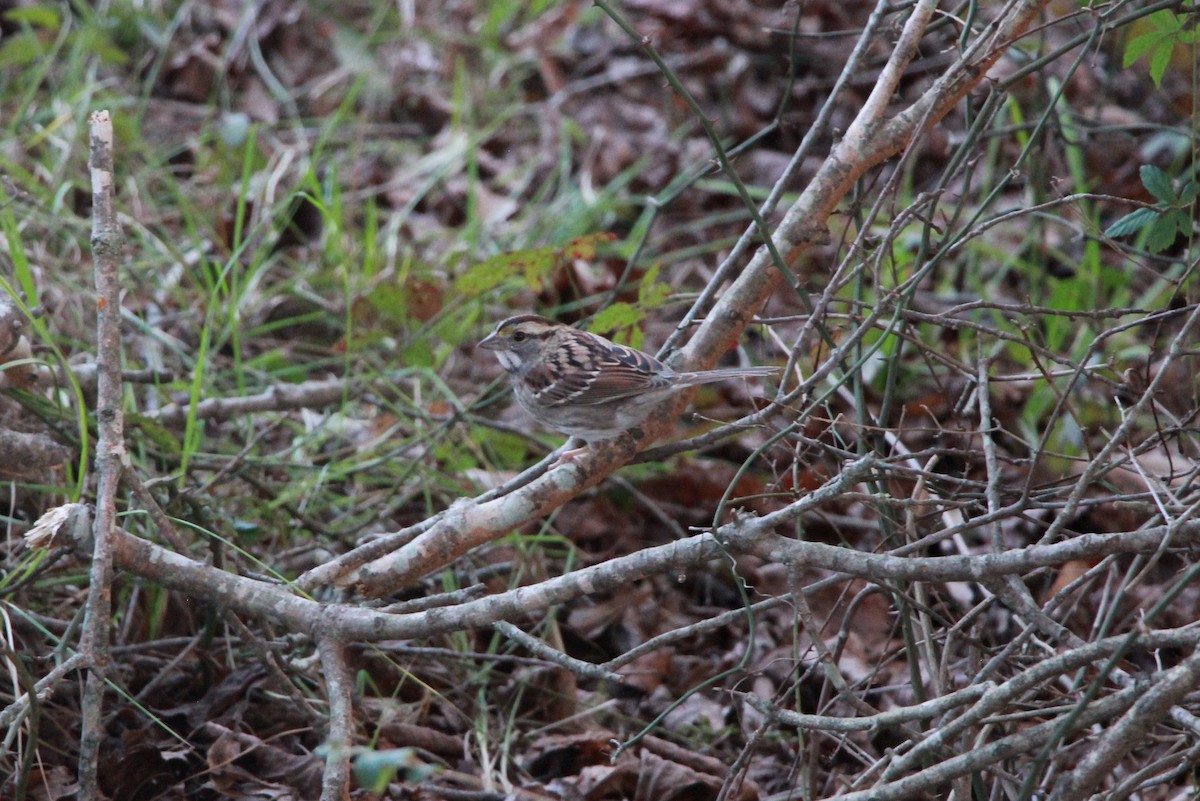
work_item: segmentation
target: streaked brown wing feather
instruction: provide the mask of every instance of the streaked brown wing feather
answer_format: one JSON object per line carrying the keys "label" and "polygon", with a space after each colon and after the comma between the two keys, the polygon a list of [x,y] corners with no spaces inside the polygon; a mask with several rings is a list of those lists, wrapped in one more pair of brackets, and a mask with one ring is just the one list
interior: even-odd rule
{"label": "streaked brown wing feather", "polygon": [[607,347],[601,369],[596,378],[577,402],[588,403],[598,403],[669,387],[671,371],[658,360],[642,352],[623,346],[606,343]]}
{"label": "streaked brown wing feather", "polygon": [[580,405],[599,404],[669,386],[670,371],[659,361],[639,351],[612,343],[591,334],[571,340],[557,355],[566,360],[568,368],[560,371],[561,377],[555,380],[555,373],[547,366],[537,366],[525,376],[541,403],[553,405],[567,404]]}
{"label": "streaked brown wing feather", "polygon": [[575,398],[584,393],[595,378],[595,371],[580,368],[556,378],[555,374],[548,365],[536,365],[529,370],[525,377],[527,385],[540,403],[551,406],[574,402]]}

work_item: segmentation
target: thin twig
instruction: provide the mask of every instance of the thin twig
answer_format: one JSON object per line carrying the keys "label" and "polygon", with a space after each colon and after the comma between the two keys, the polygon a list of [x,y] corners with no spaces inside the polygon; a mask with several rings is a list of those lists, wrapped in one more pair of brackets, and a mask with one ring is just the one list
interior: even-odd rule
{"label": "thin twig", "polygon": [[98,435],[96,459],[98,473],[93,534],[94,543],[85,620],[80,649],[87,659],[89,670],[82,701],[78,797],[83,801],[94,801],[102,796],[97,781],[100,746],[104,736],[102,720],[106,678],[109,662],[109,636],[113,550],[112,533],[116,519],[116,500],[124,459],[123,404],[121,374],[122,354],[120,331],[120,266],[123,246],[121,232],[117,224],[113,192],[113,129],[108,111],[94,111],[89,119],[90,165],[93,194],[93,216],[92,245],[95,267],[97,322],[97,362],[99,369],[96,411]]}
{"label": "thin twig", "polygon": [[338,801],[349,797],[351,756],[353,743],[353,707],[352,702],[353,678],[346,661],[344,643],[333,635],[320,638],[318,644],[329,703],[328,733],[325,742],[325,767],[322,783],[322,801]]}

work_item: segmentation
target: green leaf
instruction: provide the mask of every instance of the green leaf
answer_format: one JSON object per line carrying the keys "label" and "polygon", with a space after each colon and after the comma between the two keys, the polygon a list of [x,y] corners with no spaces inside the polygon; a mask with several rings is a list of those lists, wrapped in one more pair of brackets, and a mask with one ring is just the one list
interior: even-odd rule
{"label": "green leaf", "polygon": [[1150,253],[1160,253],[1172,246],[1180,229],[1180,221],[1181,213],[1176,208],[1162,215],[1150,225],[1147,232],[1146,247]]}
{"label": "green leaf", "polygon": [[455,286],[458,291],[471,295],[478,295],[507,283],[520,281],[531,290],[540,290],[555,268],[566,261],[579,259],[589,261],[594,259],[598,244],[616,239],[615,235],[607,231],[574,238],[561,247],[553,246],[521,250],[498,255],[473,266],[456,281]]}
{"label": "green leaf", "polygon": [[1161,169],[1153,165],[1145,164],[1140,168],[1139,173],[1143,184],[1153,196],[1165,203],[1173,204],[1179,201],[1170,177]]}
{"label": "green leaf", "polygon": [[1161,209],[1151,208],[1140,208],[1123,216],[1112,223],[1105,229],[1104,233],[1106,237],[1116,238],[1138,233],[1145,227],[1159,218],[1162,214]]}
{"label": "green leaf", "polygon": [[1171,44],[1165,42],[1153,51],[1150,58],[1150,75],[1156,87],[1161,88],[1162,79],[1170,63],[1174,48],[1175,47]]}
{"label": "green leaf", "polygon": [[1152,49],[1157,49],[1165,38],[1160,32],[1148,32],[1131,39],[1127,45],[1123,60],[1123,67],[1127,68]]}
{"label": "green leaf", "polygon": [[1170,35],[1176,34],[1182,30],[1183,26],[1183,20],[1179,15],[1168,9],[1163,9],[1152,14],[1148,17],[1148,21],[1154,28],[1163,33]]}
{"label": "green leaf", "polygon": [[436,357],[431,342],[426,338],[416,338],[404,345],[400,353],[400,363],[408,367],[423,367],[432,368],[436,366]]}
{"label": "green leaf", "polygon": [[35,34],[19,34],[10,38],[0,46],[0,69],[11,67],[23,66],[35,61],[43,55],[43,49]]}
{"label": "green leaf", "polygon": [[1191,204],[1200,194],[1200,185],[1195,178],[1188,178],[1185,182],[1179,193],[1179,202],[1182,204]]}
{"label": "green leaf", "polygon": [[1183,17],[1169,10],[1162,10],[1149,16],[1137,29],[1143,29],[1148,25],[1150,29],[1130,39],[1127,45],[1123,59],[1123,67],[1128,67],[1143,56],[1149,55],[1151,77],[1157,87],[1161,87],[1161,82],[1176,47],[1189,44],[1196,39],[1196,31],[1185,30]]}
{"label": "green leaf", "polygon": [[473,266],[456,281],[456,288],[461,292],[476,296],[506,283],[520,280],[531,289],[539,289],[542,282],[556,264],[559,252],[555,247],[543,247],[501,254]]}
{"label": "green leaf", "polygon": [[47,6],[32,6],[12,9],[4,13],[4,19],[14,23],[25,23],[31,26],[57,32],[61,25],[61,17],[55,9]]}
{"label": "green leaf", "polygon": [[645,310],[659,308],[672,292],[672,288],[669,284],[658,282],[657,278],[660,271],[660,265],[655,265],[648,270],[643,277],[639,287],[638,303]]}
{"label": "green leaf", "polygon": [[589,326],[591,332],[601,334],[612,334],[614,340],[626,343],[634,347],[641,347],[644,338],[640,328],[645,316],[644,310],[630,303],[619,302],[613,304],[596,315]]}
{"label": "green leaf", "polygon": [[366,299],[372,309],[391,324],[398,326],[407,323],[410,319],[409,309],[406,296],[403,288],[394,284],[385,282],[373,287]]}

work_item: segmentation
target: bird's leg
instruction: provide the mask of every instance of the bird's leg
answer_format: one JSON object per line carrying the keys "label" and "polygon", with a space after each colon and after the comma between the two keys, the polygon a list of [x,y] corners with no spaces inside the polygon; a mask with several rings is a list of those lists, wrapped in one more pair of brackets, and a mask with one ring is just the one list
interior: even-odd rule
{"label": "bird's leg", "polygon": [[566,449],[561,452],[558,457],[551,466],[551,468],[574,462],[578,457],[587,452],[589,448],[586,442],[577,447],[571,448],[566,448],[573,443],[582,442],[579,438],[572,437],[562,447]]}

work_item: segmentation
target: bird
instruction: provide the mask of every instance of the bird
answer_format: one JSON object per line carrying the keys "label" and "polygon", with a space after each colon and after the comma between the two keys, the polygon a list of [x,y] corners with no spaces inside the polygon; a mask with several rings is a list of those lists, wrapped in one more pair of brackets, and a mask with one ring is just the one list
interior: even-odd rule
{"label": "bird", "polygon": [[[517,402],[542,426],[585,441],[589,446],[635,428],[675,393],[684,388],[731,379],[765,377],[779,373],[775,367],[732,368],[678,373],[650,354],[534,314],[520,314],[501,321],[477,346],[493,352],[508,374]],[[578,448],[564,454],[559,461],[570,461],[587,448]]]}

